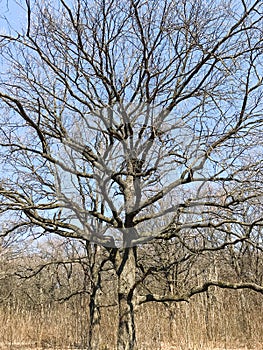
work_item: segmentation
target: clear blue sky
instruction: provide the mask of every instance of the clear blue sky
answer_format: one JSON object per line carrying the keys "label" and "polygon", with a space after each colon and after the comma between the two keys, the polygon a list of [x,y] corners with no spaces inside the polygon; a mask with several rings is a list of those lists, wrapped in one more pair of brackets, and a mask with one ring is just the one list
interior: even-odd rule
{"label": "clear blue sky", "polygon": [[7,31],[10,29],[10,25],[12,30],[17,30],[21,29],[22,26],[26,25],[26,19],[25,14],[26,16],[25,7],[25,0],[0,0],[0,32]]}

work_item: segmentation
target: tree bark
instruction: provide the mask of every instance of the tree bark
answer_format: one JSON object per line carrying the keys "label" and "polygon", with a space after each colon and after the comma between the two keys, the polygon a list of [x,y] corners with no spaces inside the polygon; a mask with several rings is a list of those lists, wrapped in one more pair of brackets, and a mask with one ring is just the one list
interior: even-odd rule
{"label": "tree bark", "polygon": [[118,270],[118,295],[119,317],[118,329],[117,346],[117,350],[130,350],[134,349],[135,344],[136,340],[136,335],[134,315],[133,294],[133,290],[135,282],[135,248],[125,248],[122,260]]}
{"label": "tree bark", "polygon": [[89,324],[89,332],[88,349],[91,350],[95,350],[99,348],[101,344],[100,327],[100,322],[101,318],[99,306],[98,294],[99,290],[96,288],[94,288],[90,297],[89,310],[89,317],[90,315]]}
{"label": "tree bark", "polygon": [[92,249],[90,242],[86,241],[86,246],[87,256],[89,261],[86,276],[88,281],[89,279],[90,287],[89,314],[89,336],[87,345],[89,350],[96,350],[100,348],[101,344],[101,334],[100,323],[101,319],[100,308],[100,303],[101,281],[101,269],[102,267],[100,259],[98,257],[98,252],[96,244]]}

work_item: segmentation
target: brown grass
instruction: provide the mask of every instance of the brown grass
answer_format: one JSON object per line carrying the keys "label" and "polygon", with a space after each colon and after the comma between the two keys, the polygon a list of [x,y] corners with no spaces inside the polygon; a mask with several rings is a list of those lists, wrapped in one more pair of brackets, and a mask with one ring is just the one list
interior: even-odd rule
{"label": "brown grass", "polygon": [[[254,349],[258,350],[263,349],[263,319],[262,296],[249,291],[236,292],[216,290],[208,297],[204,295],[196,297],[188,304],[184,303],[170,305],[148,304],[140,307],[136,313],[137,337],[137,348],[141,350],[166,350],[229,349]],[[24,310],[22,305],[14,309],[11,305],[0,308],[0,322],[1,326],[0,339],[0,349],[53,349],[84,348],[87,343],[88,325],[88,300],[77,298],[66,303],[34,310]],[[114,350],[117,317],[116,310],[112,307],[102,309],[102,320],[99,335],[102,346],[99,350]]]}

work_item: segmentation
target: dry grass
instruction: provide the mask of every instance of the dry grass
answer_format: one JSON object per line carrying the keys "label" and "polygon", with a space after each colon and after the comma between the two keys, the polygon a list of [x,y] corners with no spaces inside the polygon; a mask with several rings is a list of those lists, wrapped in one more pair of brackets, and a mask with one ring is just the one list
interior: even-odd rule
{"label": "dry grass", "polygon": [[[248,291],[240,293],[218,290],[208,297],[204,295],[196,297],[188,304],[184,303],[176,304],[169,308],[162,305],[146,307],[137,317],[140,319],[138,323],[143,326],[138,331],[138,343],[148,345],[144,348],[155,349],[166,349],[168,344],[172,344],[174,348],[180,350],[207,349],[234,349],[238,348],[247,349],[257,349],[259,350],[263,348],[263,319],[262,296]],[[151,343],[149,345],[149,339],[151,339]]]}
{"label": "dry grass", "polygon": [[[248,291],[238,292],[216,290],[208,299],[206,295],[196,297],[189,304],[183,303],[170,305],[148,304],[140,307],[136,314],[137,336],[137,349],[142,350],[216,350],[227,349],[258,350],[263,349],[263,319],[262,296]],[[70,302],[36,310],[24,310],[22,305],[14,310],[11,305],[0,309],[0,349],[37,349],[41,350],[48,349],[83,349],[87,343],[88,325],[88,301],[80,298]],[[103,346],[97,350],[114,350],[115,334],[117,316],[115,308],[103,308],[102,313],[102,322],[98,337]]]}

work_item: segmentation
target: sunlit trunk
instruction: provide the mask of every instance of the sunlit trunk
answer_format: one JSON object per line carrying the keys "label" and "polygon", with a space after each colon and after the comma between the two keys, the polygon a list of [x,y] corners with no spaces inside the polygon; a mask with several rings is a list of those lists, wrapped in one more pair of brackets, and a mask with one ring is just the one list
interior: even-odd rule
{"label": "sunlit trunk", "polygon": [[88,260],[89,258],[88,270],[86,274],[86,283],[90,283],[90,290],[89,313],[89,325],[88,350],[96,350],[100,348],[101,342],[101,334],[100,323],[101,319],[100,310],[100,302],[99,298],[101,291],[101,282],[100,265],[97,261],[97,256],[98,252],[97,250],[97,246],[91,247],[91,245],[88,241],[86,244],[87,254]]}
{"label": "sunlit trunk", "polygon": [[135,261],[134,250],[131,248],[126,248],[119,268],[118,279],[118,296],[119,318],[118,328],[117,347],[118,350],[130,350],[134,349],[136,339],[135,328],[134,313],[132,297],[133,295],[133,289],[135,282]]}

